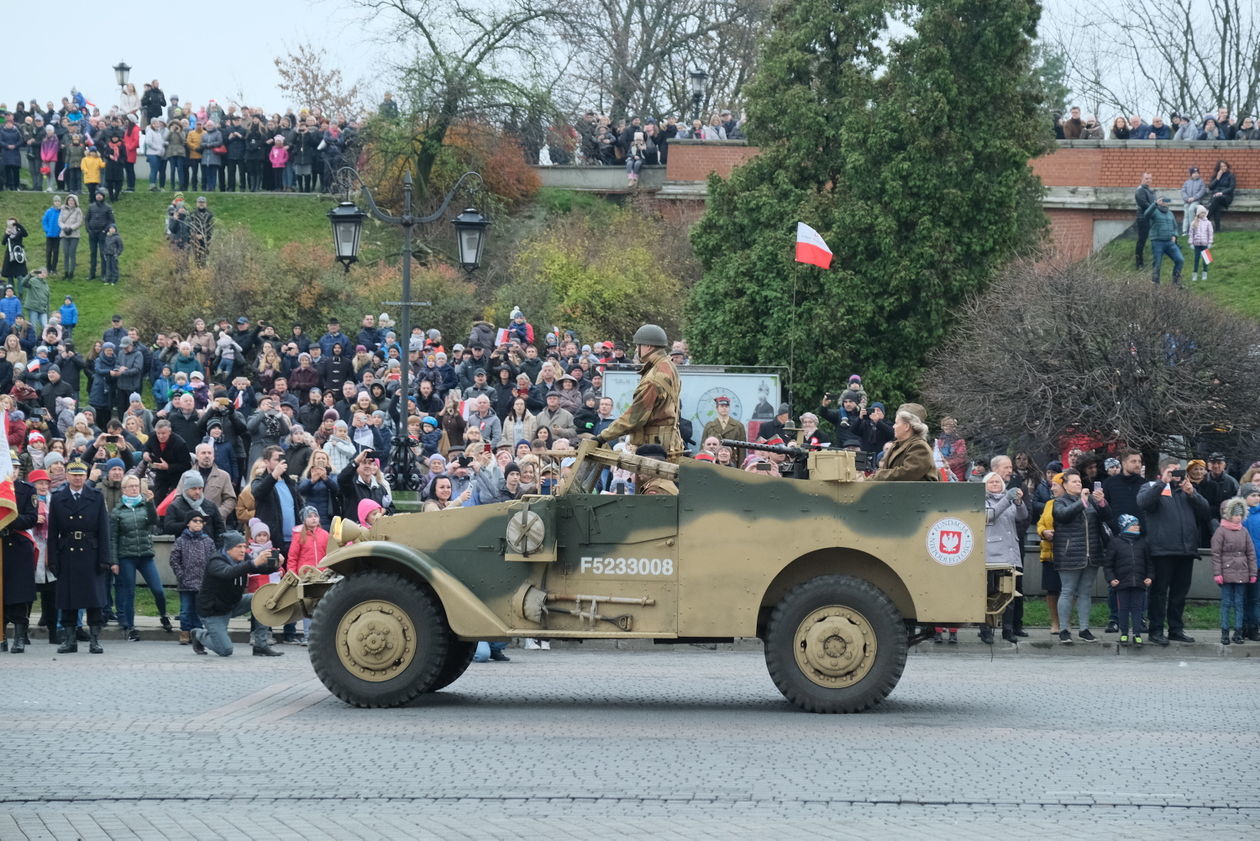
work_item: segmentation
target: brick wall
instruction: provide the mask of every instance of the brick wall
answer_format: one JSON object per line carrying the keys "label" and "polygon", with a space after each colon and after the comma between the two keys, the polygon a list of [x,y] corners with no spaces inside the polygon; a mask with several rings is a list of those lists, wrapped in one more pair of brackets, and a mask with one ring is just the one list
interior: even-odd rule
{"label": "brick wall", "polygon": [[1143,172],[1152,172],[1154,186],[1159,189],[1176,189],[1185,181],[1189,166],[1198,166],[1206,179],[1210,179],[1217,160],[1228,160],[1235,174],[1238,189],[1260,189],[1260,143],[1167,143],[1148,141],[1142,144],[1127,142],[1104,146],[1096,142],[1064,144],[1051,153],[1032,162],[1033,171],[1049,186],[1137,187]]}
{"label": "brick wall", "polygon": [[1086,258],[1091,254],[1093,247],[1094,224],[1095,220],[1120,220],[1131,222],[1134,217],[1133,213],[1125,211],[1058,209],[1046,209],[1046,215],[1050,224],[1050,232],[1056,259],[1077,260]]}
{"label": "brick wall", "polygon": [[722,177],[727,177],[733,168],[758,155],[758,148],[746,145],[741,141],[712,142],[684,141],[670,142],[666,176],[666,181],[705,181],[710,173],[716,173]]}
{"label": "brick wall", "polygon": [[[1260,142],[1232,143],[1115,142],[1075,141],[1059,143],[1052,152],[1031,162],[1032,169],[1048,187],[1117,188],[1135,189],[1143,172],[1151,171],[1155,188],[1175,197],[1191,165],[1198,166],[1209,180],[1217,160],[1227,159],[1234,170],[1239,191],[1260,191]],[[711,172],[727,177],[733,168],[755,156],[759,150],[740,141],[724,142],[676,141],[670,144],[666,182],[703,182]],[[1097,207],[1067,209],[1051,207],[1047,209],[1054,246],[1061,258],[1082,259],[1092,252],[1095,220],[1130,220],[1134,213]],[[687,210],[702,193],[692,198],[658,198],[658,204],[685,222],[693,214]],[[1255,212],[1243,207],[1251,202],[1236,200],[1236,210],[1248,217]],[[1247,220],[1242,226],[1253,227],[1256,223]]]}

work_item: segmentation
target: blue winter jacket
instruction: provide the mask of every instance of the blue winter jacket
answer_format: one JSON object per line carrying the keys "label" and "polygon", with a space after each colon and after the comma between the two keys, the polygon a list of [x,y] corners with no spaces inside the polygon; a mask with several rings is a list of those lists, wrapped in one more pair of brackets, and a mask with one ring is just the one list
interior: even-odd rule
{"label": "blue winter jacket", "polygon": [[79,319],[77,305],[72,303],[68,304],[64,304],[58,309],[61,316],[61,322],[63,326],[76,326]]}
{"label": "blue winter jacket", "polygon": [[46,237],[60,237],[61,233],[60,220],[60,209],[51,206],[43,215],[41,221],[41,225]]}
{"label": "blue winter jacket", "polygon": [[0,298],[0,312],[2,312],[7,320],[7,324],[12,325],[15,321],[16,317],[22,313],[22,308],[21,299],[15,296]]}
{"label": "blue winter jacket", "polygon": [[1249,513],[1243,523],[1244,526],[1250,534],[1257,548],[1260,549],[1260,506],[1256,506],[1249,509]]}

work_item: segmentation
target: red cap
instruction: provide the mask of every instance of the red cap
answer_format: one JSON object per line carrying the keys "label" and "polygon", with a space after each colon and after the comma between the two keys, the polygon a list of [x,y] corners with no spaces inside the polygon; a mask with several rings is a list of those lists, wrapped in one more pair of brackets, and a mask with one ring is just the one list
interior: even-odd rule
{"label": "red cap", "polygon": [[26,481],[33,483],[41,480],[46,481],[50,481],[50,476],[44,469],[36,469],[27,474]]}
{"label": "red cap", "polygon": [[694,460],[698,461],[715,462],[714,456],[710,453],[706,451],[703,451],[695,455]]}

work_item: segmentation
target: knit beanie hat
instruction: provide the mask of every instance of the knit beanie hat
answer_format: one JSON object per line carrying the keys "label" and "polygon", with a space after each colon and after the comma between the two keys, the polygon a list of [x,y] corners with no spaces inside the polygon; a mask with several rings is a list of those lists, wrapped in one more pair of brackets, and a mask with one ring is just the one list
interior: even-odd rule
{"label": "knit beanie hat", "polygon": [[240,531],[231,530],[223,533],[222,538],[222,546],[225,551],[229,550],[236,546],[247,542],[245,537]]}
{"label": "knit beanie hat", "polygon": [[1122,514],[1118,519],[1118,524],[1122,532],[1127,532],[1136,534],[1140,534],[1140,522],[1138,518],[1131,514]]}

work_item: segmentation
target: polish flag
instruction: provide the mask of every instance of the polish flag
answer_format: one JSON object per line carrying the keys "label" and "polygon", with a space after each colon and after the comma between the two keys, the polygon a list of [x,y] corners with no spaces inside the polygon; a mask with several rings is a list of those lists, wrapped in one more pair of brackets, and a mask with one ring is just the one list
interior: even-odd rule
{"label": "polish flag", "polygon": [[795,261],[814,265],[824,269],[829,269],[832,261],[832,252],[818,232],[811,227],[798,221],[796,240],[796,246]]}
{"label": "polish flag", "polygon": [[[7,413],[0,408],[0,529],[7,527],[17,516],[17,505],[13,481],[16,477],[12,464],[10,448],[7,442]],[[2,568],[2,560],[0,560],[0,568]]]}

